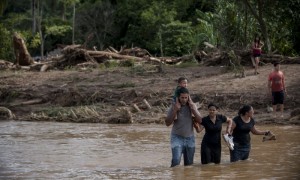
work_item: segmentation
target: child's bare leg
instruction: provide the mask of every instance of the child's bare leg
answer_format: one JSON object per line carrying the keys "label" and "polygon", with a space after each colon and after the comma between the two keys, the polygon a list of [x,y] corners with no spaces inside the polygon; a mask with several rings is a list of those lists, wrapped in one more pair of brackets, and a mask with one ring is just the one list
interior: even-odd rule
{"label": "child's bare leg", "polygon": [[255,57],[255,74],[258,74],[258,69],[259,61],[259,57]]}

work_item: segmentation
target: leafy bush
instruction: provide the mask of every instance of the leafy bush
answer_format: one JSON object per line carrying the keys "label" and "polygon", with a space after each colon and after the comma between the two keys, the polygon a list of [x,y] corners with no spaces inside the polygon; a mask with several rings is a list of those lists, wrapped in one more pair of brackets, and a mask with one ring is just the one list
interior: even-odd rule
{"label": "leafy bush", "polygon": [[134,75],[139,74],[137,75],[142,75],[146,73],[147,70],[141,65],[136,65],[138,66],[134,66],[130,68],[130,73]]}
{"label": "leafy bush", "polygon": [[14,58],[13,57],[12,41],[12,37],[10,32],[7,30],[3,24],[0,24],[0,55],[0,59],[4,59],[5,60],[10,61],[12,62]]}
{"label": "leafy bush", "polygon": [[194,32],[191,26],[191,23],[187,22],[188,23],[182,23],[178,21],[174,21],[176,22],[173,22],[163,26],[162,41],[163,45],[164,53],[167,56],[181,56],[185,54],[188,54],[192,52],[195,45],[194,36]]}
{"label": "leafy bush", "polygon": [[121,67],[133,67],[134,65],[134,61],[132,60],[124,60],[126,61],[121,61],[120,64]]}
{"label": "leafy bush", "polygon": [[107,68],[110,68],[119,67],[119,63],[115,60],[108,60],[104,62],[104,66]]}
{"label": "leafy bush", "polygon": [[194,67],[200,65],[194,60],[190,60],[192,61],[187,61],[176,66],[177,67],[181,68]]}

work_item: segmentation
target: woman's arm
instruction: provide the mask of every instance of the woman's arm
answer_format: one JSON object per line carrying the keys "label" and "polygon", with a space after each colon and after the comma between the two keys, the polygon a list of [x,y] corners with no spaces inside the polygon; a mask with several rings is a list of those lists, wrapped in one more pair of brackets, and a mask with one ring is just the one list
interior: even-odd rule
{"label": "woman's arm", "polygon": [[256,135],[266,135],[271,131],[266,130],[268,131],[261,131],[255,128],[257,127],[254,125],[251,130],[252,133]]}
{"label": "woman's arm", "polygon": [[264,44],[261,40],[260,44],[260,48],[261,48],[265,45]]}
{"label": "woman's arm", "polygon": [[232,126],[231,130],[229,134],[232,134],[234,129],[235,129],[236,125],[234,121],[232,121]]}
{"label": "woman's arm", "polygon": [[233,122],[231,118],[227,118],[226,122],[228,123],[226,131],[226,133],[231,134],[232,130],[231,132]]}

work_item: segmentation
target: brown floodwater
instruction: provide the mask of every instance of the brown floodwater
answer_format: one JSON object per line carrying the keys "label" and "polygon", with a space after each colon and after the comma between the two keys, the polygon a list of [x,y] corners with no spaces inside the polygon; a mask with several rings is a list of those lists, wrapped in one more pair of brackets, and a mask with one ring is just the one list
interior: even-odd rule
{"label": "brown floodwater", "polygon": [[263,130],[268,129],[274,132],[277,136],[277,140],[273,141],[262,142],[262,136],[252,136],[252,148],[249,160],[233,163],[229,163],[229,151],[222,140],[222,155],[221,164],[200,165],[200,146],[204,131],[196,135],[196,145],[195,164],[187,167],[181,165],[174,168],[170,168],[171,155],[169,137],[171,128],[163,125],[148,124],[143,125],[78,124],[74,123],[39,122],[0,121],[0,179],[145,179],[235,179],[300,179],[300,127],[289,125],[259,125],[258,128]]}

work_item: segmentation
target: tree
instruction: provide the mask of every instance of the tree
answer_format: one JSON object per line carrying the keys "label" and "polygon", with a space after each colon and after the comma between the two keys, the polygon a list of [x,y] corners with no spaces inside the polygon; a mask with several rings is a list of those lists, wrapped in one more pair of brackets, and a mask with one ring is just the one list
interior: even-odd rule
{"label": "tree", "polygon": [[72,6],[72,44],[75,44],[75,24],[76,20],[75,22],[76,12],[76,4],[80,3],[79,2],[79,0],[60,0],[60,1],[63,5],[63,12],[62,19],[65,20],[66,16],[65,18],[66,7]]}
{"label": "tree", "polygon": [[140,31],[141,38],[140,43],[143,43],[144,46],[151,51],[160,51],[161,55],[164,55],[163,50],[164,50],[166,46],[171,46],[164,42],[165,37],[164,39],[165,30],[169,31],[170,30],[166,27],[162,27],[173,22],[176,15],[176,12],[172,9],[167,9],[169,8],[166,3],[165,4],[162,0],[161,2],[153,2],[151,6],[143,11],[140,17],[141,19],[141,26],[136,27],[136,30]]}
{"label": "tree", "polygon": [[[218,39],[219,33],[216,29],[215,26],[216,22],[215,22],[218,16],[216,14],[209,12],[203,13],[205,12],[200,11],[196,11],[197,23],[194,27],[194,31],[196,32],[195,40],[194,44],[199,48],[199,47],[203,48],[204,46],[203,42],[209,42],[209,43],[214,45],[218,45]],[[228,24],[227,21],[226,24]]]}
{"label": "tree", "polygon": [[182,23],[179,21],[174,21],[168,24],[164,25],[163,26],[163,31],[162,38],[165,45],[164,46],[164,51],[166,55],[171,56],[182,56],[186,54],[190,54],[194,50],[195,44],[195,39],[194,41],[195,34],[191,25],[192,23],[190,22]]}
{"label": "tree", "polygon": [[7,5],[8,1],[9,0],[0,0],[0,17],[2,15]]}
{"label": "tree", "polygon": [[34,35],[36,32],[36,1],[34,0],[32,0],[31,3],[32,18],[32,34]]}
{"label": "tree", "polygon": [[[41,0],[13,1],[0,0],[0,20],[3,27],[11,34],[16,31],[23,36],[30,52],[41,53],[54,49],[56,44],[62,44],[80,43],[85,44],[90,48],[95,45],[100,50],[110,46],[117,48],[121,46],[138,46],[146,49],[154,55],[181,55],[185,53],[189,53],[194,45],[201,45],[203,41],[207,41],[221,48],[245,48],[253,39],[255,33],[262,35],[265,43],[264,50],[271,51],[287,55],[299,53],[300,45],[300,25],[300,0],[283,1],[279,0],[216,0],[212,1],[204,0],[107,0]],[[39,51],[36,46],[40,45]]]}
{"label": "tree", "polygon": [[10,33],[1,22],[0,24],[0,35],[1,33],[0,40],[0,59],[9,60],[7,61],[12,61],[13,57],[13,52],[11,48],[12,46],[12,39]]}
{"label": "tree", "polygon": [[42,2],[44,1],[40,0],[37,0],[37,25],[40,37],[40,49],[41,59],[45,58],[44,57],[44,41],[46,37],[44,35],[42,28],[43,12],[43,6]]}
{"label": "tree", "polygon": [[109,45],[110,39],[114,33],[114,20],[115,10],[112,4],[107,0],[103,1],[96,1],[94,4],[88,1],[83,4],[78,10],[77,16],[76,20],[77,20],[78,35],[83,41],[87,41],[90,45],[94,43],[101,51],[104,47]]}
{"label": "tree", "polygon": [[[143,21],[142,23],[142,18],[141,14],[150,7],[151,7],[154,0],[118,0],[115,5],[114,26],[114,34],[112,41],[117,47],[126,45],[132,46],[130,45],[139,46],[145,48],[147,48],[143,39],[143,37],[138,37],[144,32],[146,32],[142,30]],[[152,31],[152,29],[148,30]]]}

